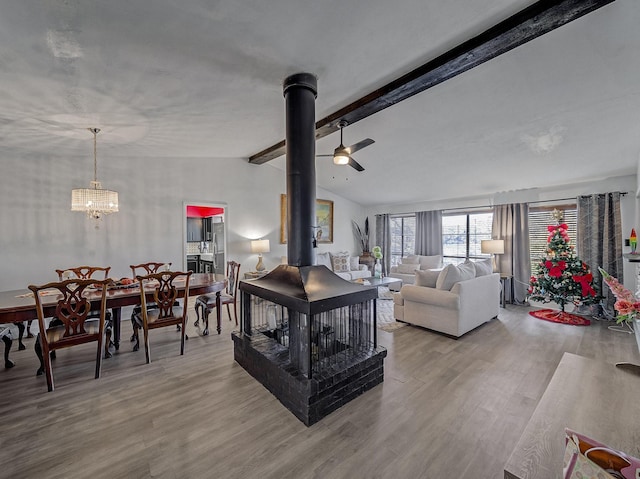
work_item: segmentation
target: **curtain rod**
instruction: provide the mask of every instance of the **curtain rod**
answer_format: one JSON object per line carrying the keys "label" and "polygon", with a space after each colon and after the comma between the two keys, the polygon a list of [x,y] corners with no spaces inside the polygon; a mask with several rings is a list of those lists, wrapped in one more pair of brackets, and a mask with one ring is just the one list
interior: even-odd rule
{"label": "curtain rod", "polygon": [[[544,200],[535,201],[527,202],[529,204],[534,204],[551,202],[560,201],[576,200],[578,198],[582,196],[594,196],[592,195],[579,195],[576,197],[562,198],[558,199]],[[620,192],[620,196],[624,196],[628,194],[628,192]],[[593,195],[602,194],[608,194],[606,193],[597,193]]]}
{"label": "curtain rod", "polygon": [[[488,209],[498,205],[483,205],[481,206],[476,206],[453,208],[445,208],[441,209],[442,212],[459,211],[465,210],[480,209]],[[554,202],[561,201],[576,200],[579,196],[591,196],[589,195],[578,195],[575,197],[562,198],[554,199],[543,200],[524,202],[530,204],[534,204]],[[399,216],[415,214],[417,212],[406,212],[404,213],[388,213],[394,216]],[[620,196],[624,196],[628,194],[628,192],[620,192]],[[602,194],[607,194],[605,193],[599,193]]]}

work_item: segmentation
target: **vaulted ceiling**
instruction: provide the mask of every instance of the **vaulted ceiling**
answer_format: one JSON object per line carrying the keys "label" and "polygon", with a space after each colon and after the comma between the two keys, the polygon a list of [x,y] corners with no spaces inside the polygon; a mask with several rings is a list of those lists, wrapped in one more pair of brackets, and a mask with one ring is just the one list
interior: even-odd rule
{"label": "vaulted ceiling", "polygon": [[[27,158],[55,153],[83,157],[90,153],[93,139],[87,127],[100,127],[100,155],[127,158],[140,163],[156,158],[237,158],[241,162],[284,138],[284,102],[280,83],[288,75],[303,71],[318,75],[317,119],[322,118],[483,31],[533,3],[525,0],[408,0],[248,1],[172,0],[137,1],[23,0],[0,5],[0,154]],[[476,195],[584,181],[635,173],[640,149],[640,6],[636,0],[619,0],[441,84],[345,128],[345,145],[369,137],[377,142],[353,156],[365,169],[364,173],[333,164],[330,158],[317,159],[317,185],[361,204],[403,203]],[[317,141],[317,153],[331,153],[340,141],[338,132]],[[285,168],[282,157],[254,168]]]}

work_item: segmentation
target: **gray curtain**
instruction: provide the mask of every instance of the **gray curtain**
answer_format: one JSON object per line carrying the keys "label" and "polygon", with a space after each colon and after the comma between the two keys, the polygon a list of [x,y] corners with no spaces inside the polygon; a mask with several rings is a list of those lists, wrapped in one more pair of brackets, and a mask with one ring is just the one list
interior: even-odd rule
{"label": "gray curtain", "polygon": [[506,299],[516,304],[525,304],[531,274],[530,261],[528,214],[528,204],[524,203],[500,205],[494,207],[492,230],[493,239],[504,239],[504,254],[496,256],[499,271],[503,274],[512,276],[513,297],[510,299],[511,291],[506,291]]}
{"label": "gray curtain", "polygon": [[390,270],[391,250],[391,239],[390,216],[389,214],[382,214],[378,215],[375,215],[376,221],[376,244],[382,248],[383,259],[382,260],[383,274],[386,276]]}
{"label": "gray curtain", "polygon": [[579,258],[589,266],[595,278],[595,282],[604,298],[602,305],[605,311],[605,316],[611,318],[615,315],[614,308],[615,299],[608,286],[604,283],[598,271],[599,266],[623,283],[623,264],[621,214],[620,205],[620,192],[600,194],[578,197],[577,246],[577,251]]}
{"label": "gray curtain", "polygon": [[415,254],[432,256],[433,255],[441,255],[443,251],[442,248],[442,211],[439,210],[435,211],[424,211],[415,213],[416,221],[415,244]]}

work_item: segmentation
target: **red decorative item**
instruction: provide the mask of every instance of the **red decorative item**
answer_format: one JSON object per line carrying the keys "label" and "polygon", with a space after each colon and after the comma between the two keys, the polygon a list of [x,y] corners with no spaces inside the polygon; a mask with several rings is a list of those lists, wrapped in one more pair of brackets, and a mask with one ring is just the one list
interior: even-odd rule
{"label": "red decorative item", "polygon": [[551,309],[540,309],[542,310],[531,311],[529,314],[534,317],[544,320],[557,323],[579,326],[587,326],[591,324],[589,319],[573,314]]}

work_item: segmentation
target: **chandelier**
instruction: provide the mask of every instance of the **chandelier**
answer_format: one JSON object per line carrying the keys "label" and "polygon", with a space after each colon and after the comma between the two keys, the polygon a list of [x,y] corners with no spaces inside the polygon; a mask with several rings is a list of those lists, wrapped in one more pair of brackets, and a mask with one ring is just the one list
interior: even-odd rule
{"label": "chandelier", "polygon": [[90,188],[81,188],[72,190],[71,210],[76,211],[85,212],[91,218],[96,219],[100,219],[103,215],[119,211],[118,204],[118,192],[107,190],[102,188],[101,184],[97,179],[97,133],[101,130],[97,128],[88,128],[94,134],[94,179],[90,183]]}

